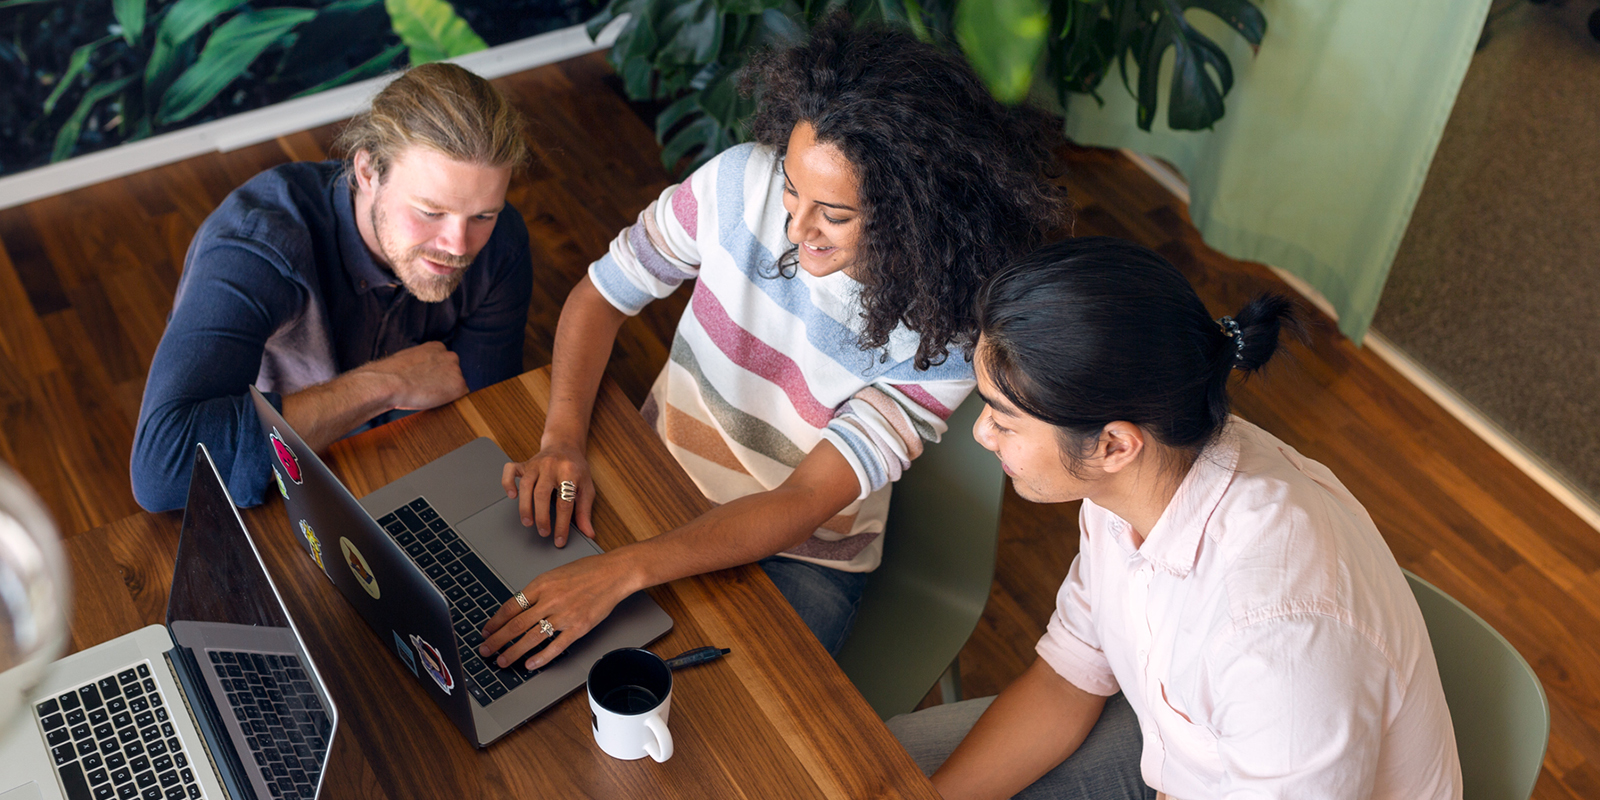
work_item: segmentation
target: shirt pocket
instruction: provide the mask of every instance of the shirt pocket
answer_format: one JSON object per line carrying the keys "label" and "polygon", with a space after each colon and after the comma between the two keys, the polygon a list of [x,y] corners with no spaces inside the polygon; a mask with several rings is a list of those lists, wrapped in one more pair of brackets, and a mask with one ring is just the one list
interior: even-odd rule
{"label": "shirt pocket", "polygon": [[1158,702],[1153,705],[1158,718],[1157,725],[1161,731],[1169,756],[1176,756],[1191,769],[1198,766],[1220,766],[1216,738],[1208,728],[1195,722],[1191,716],[1176,703],[1164,682],[1158,682],[1159,693]]}

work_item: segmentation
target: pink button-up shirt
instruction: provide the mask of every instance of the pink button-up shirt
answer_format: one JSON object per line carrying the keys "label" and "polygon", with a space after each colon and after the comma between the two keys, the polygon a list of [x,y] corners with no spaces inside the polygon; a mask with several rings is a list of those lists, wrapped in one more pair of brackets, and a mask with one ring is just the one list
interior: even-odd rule
{"label": "pink button-up shirt", "polygon": [[1058,673],[1085,691],[1108,696],[1121,689],[1137,714],[1143,736],[1142,773],[1147,784],[1173,798],[1392,798],[1399,800],[1461,798],[1460,768],[1451,724],[1426,627],[1405,578],[1370,517],[1330,471],[1249,422],[1235,418],[1219,440],[1199,457],[1143,545],[1135,547],[1130,524],[1088,500],[1082,503],[1080,551],[1057,597],[1057,608],[1036,650]]}

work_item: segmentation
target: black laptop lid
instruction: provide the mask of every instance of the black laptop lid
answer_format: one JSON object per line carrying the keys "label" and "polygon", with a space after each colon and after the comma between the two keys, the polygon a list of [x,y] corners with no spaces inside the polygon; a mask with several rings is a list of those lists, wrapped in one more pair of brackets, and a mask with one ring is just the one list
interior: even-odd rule
{"label": "black laptop lid", "polygon": [[[475,746],[480,746],[465,685],[448,606],[443,595],[392,538],[371,518],[345,486],[254,386],[250,390],[264,432],[275,451],[274,484],[284,498],[284,507],[302,547],[374,632],[381,648],[390,651]],[[369,646],[354,641],[352,647]]]}
{"label": "black laptop lid", "polygon": [[[336,722],[336,709],[204,445],[198,445],[196,451],[167,610],[167,626],[177,646],[170,655],[228,789],[234,797],[314,797],[319,792]],[[272,765],[283,766],[282,785],[272,773]]]}

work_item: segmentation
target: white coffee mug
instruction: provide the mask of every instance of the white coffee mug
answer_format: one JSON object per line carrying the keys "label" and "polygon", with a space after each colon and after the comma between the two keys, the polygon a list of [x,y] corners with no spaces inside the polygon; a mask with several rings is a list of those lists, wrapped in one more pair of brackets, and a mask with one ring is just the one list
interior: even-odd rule
{"label": "white coffee mug", "polygon": [[617,759],[634,760],[647,755],[659,763],[668,760],[674,752],[672,737],[667,725],[671,705],[672,673],[663,660],[650,651],[636,648],[624,648],[609,652],[591,667],[587,683],[593,733],[601,750]]}

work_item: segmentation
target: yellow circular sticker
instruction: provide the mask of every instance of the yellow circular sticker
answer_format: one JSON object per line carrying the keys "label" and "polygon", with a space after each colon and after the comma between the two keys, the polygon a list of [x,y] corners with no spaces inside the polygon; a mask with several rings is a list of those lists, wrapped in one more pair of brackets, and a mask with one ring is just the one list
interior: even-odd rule
{"label": "yellow circular sticker", "polygon": [[380,598],[380,590],[375,576],[357,547],[348,538],[340,536],[341,549],[346,563],[352,573],[368,594],[375,599]]}

